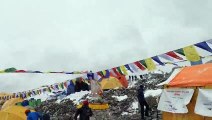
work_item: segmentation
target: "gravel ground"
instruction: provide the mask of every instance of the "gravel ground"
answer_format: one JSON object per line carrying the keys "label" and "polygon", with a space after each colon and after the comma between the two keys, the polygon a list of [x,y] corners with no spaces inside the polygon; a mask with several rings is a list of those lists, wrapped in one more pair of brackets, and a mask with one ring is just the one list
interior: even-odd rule
{"label": "gravel ground", "polygon": [[[94,115],[92,116],[91,120],[141,120],[140,116],[139,109],[132,109],[132,103],[137,101],[137,99],[136,95],[137,95],[136,91],[139,85],[142,84],[144,85],[146,89],[150,90],[161,89],[160,87],[156,87],[155,85],[167,79],[168,75],[156,74],[152,74],[150,75],[146,75],[145,79],[137,79],[137,82],[135,86],[131,88],[126,89],[110,90],[104,92],[103,97],[103,101],[107,102],[110,106],[110,108],[106,110],[93,110]],[[54,100],[50,101],[46,101],[36,108],[37,111],[50,114],[52,120],[73,120],[74,115],[76,111],[76,106],[72,101],[67,99],[68,100],[65,100],[60,103],[55,103],[55,101]],[[150,116],[145,120],[161,120],[161,112],[156,110],[157,106],[156,97],[151,97],[146,98],[146,100],[150,106]],[[120,101],[113,97],[111,96],[125,96],[123,95],[127,95],[127,99]],[[87,98],[88,94],[82,98],[83,99]],[[126,113],[128,114],[123,115],[121,114]]]}

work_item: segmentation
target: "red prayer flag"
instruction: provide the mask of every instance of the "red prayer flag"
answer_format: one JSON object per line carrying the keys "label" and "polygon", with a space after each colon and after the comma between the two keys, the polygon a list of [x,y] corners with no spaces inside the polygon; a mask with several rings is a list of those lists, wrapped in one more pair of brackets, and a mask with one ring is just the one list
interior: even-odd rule
{"label": "red prayer flag", "polygon": [[145,70],[145,68],[142,64],[141,65],[139,61],[133,63],[142,70]]}
{"label": "red prayer flag", "polygon": [[179,60],[183,60],[183,58],[179,56],[172,51],[168,52],[166,54],[174,58]]}
{"label": "red prayer flag", "polygon": [[102,77],[105,77],[99,72],[97,72],[98,75]]}
{"label": "red prayer flag", "polygon": [[120,74],[116,69],[117,68],[112,68],[112,69],[117,76],[121,75]]}

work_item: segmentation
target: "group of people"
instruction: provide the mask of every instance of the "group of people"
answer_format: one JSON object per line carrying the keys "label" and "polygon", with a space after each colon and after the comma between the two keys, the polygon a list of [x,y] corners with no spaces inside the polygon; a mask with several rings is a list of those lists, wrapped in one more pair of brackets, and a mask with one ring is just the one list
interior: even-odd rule
{"label": "group of people", "polygon": [[[141,119],[144,119],[144,116],[149,116],[149,106],[146,101],[144,95],[144,86],[142,85],[141,84],[137,92],[138,93],[137,95],[138,101],[140,105]],[[76,120],[78,119],[78,115],[79,116],[79,120],[90,120],[90,118],[93,114],[92,110],[91,109],[90,107],[89,109],[89,103],[86,99],[86,101],[83,101],[83,106],[77,110],[74,118]],[[50,116],[48,115],[44,116],[46,115],[41,115],[40,113],[36,112],[31,112],[30,110],[26,110],[25,114],[27,115],[27,120],[50,120]],[[145,109],[144,111],[144,107],[145,105]]]}
{"label": "group of people", "polygon": [[74,85],[73,81],[70,81],[70,85],[69,83],[67,90],[67,95],[69,95],[76,92],[85,91],[89,91],[90,89],[88,84],[82,80],[80,79],[81,80],[77,80]]}

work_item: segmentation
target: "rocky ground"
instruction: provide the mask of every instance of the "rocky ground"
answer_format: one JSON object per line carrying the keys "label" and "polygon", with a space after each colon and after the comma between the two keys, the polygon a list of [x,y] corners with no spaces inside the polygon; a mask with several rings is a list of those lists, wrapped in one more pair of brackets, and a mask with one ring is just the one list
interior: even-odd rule
{"label": "rocky ground", "polygon": [[[142,84],[144,85],[146,90],[153,90],[161,88],[154,85],[160,83],[166,79],[167,79],[168,75],[158,74],[152,74],[150,75],[146,75],[146,77],[142,79],[138,79],[136,80],[136,84],[132,87],[127,89],[109,90],[104,92],[103,96],[103,100],[107,102],[110,106],[110,108],[106,110],[93,110],[94,115],[92,116],[91,120],[115,120],[113,119],[120,120],[140,120],[140,116],[139,111],[138,109],[132,109],[132,104],[137,101],[136,95],[137,95],[136,91],[139,85]],[[46,101],[36,108],[36,110],[40,112],[49,113],[51,117],[52,120],[73,120],[74,115],[76,111],[76,106],[72,101],[67,99],[68,100],[64,100],[60,103],[55,103],[55,101],[54,100],[50,101]],[[151,108],[150,113],[150,117],[146,118],[148,120],[161,120],[161,112],[156,110],[157,106],[156,97],[152,97],[150,96],[146,98],[146,99]],[[125,96],[123,95],[127,95],[127,99],[120,101],[113,97],[111,96]],[[87,95],[82,98],[82,99],[86,99]]]}

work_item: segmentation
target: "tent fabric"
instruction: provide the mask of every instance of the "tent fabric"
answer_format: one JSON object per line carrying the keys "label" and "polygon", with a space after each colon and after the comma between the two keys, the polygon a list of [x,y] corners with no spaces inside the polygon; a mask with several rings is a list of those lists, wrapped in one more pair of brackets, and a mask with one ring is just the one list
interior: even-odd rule
{"label": "tent fabric", "polygon": [[199,65],[188,67],[186,67],[181,70],[168,84],[168,86],[177,87],[184,87],[201,86],[212,85],[212,63],[209,63],[205,64]]}
{"label": "tent fabric", "polygon": [[22,102],[24,100],[20,98],[11,98],[11,99],[6,101],[3,105],[1,109],[5,109],[6,108],[14,105],[19,102]]}
{"label": "tent fabric", "polygon": [[123,86],[117,78],[113,77],[108,77],[110,78],[106,78],[102,79],[101,83],[100,81],[101,89],[111,89],[122,88]]}
{"label": "tent fabric", "polygon": [[116,77],[122,85],[123,86],[126,88],[128,87],[128,81],[127,81],[125,76],[123,75],[118,76]]}
{"label": "tent fabric", "polygon": [[12,106],[5,108],[5,109],[0,111],[0,117],[1,115],[0,120],[26,120],[26,117],[25,112],[27,109],[27,108],[20,106]]}

